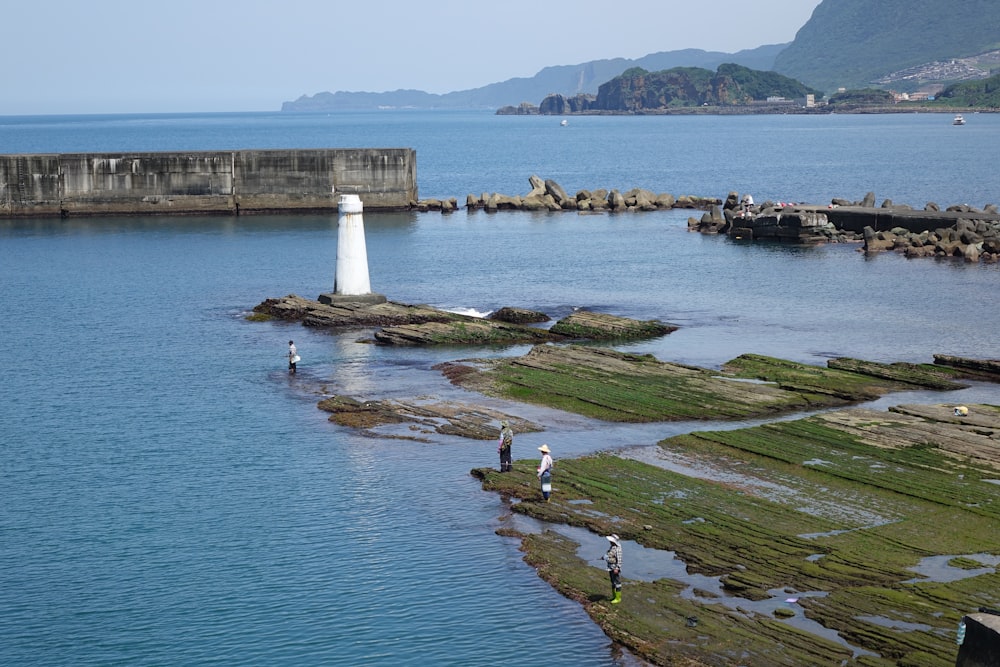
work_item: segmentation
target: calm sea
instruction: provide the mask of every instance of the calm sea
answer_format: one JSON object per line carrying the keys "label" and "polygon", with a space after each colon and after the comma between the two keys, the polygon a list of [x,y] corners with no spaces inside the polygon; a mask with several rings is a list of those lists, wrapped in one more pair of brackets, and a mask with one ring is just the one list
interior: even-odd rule
{"label": "calm sea", "polygon": [[[552,424],[548,433],[516,436],[515,459],[531,457],[543,440],[560,456],[646,444],[705,424],[614,426],[478,397],[453,388],[431,367],[440,361],[490,354],[522,354],[526,349],[388,349],[358,342],[365,332],[329,333],[286,324],[246,322],[248,311],[265,298],[294,293],[312,298],[333,287],[337,221],[332,215],[0,221],[0,294],[8,312],[0,321],[0,403],[0,665],[631,665],[577,606],[554,592],[523,563],[515,541],[497,536],[504,505],[468,475],[470,468],[495,464],[495,445],[418,432],[428,442],[367,438],[332,425],[314,404],[325,395],[430,397],[483,402]],[[934,352],[1000,359],[999,267],[885,255],[866,259],[851,245],[804,248],[744,244],[687,233],[685,212],[600,215],[459,212],[455,214],[365,214],[372,287],[394,300],[484,313],[507,304],[544,310],[557,317],[580,307],[681,325],[673,335],[627,347],[665,359],[714,367],[746,351],[820,364],[832,356],[929,363]],[[859,199],[868,191],[911,205],[1000,202],[994,167],[1000,116],[976,114],[961,128],[944,115],[582,118],[497,117],[487,113],[393,112],[332,115],[241,114],[0,118],[0,152],[78,152],[303,147],[415,147],[421,197],[488,192],[525,193],[531,173],[558,180],[566,189],[646,187],[658,192],[723,196],[730,190],[751,191],[756,198],[824,202],[833,197]],[[998,387],[978,385],[958,393],[897,395],[880,402],[1000,402]],[[286,375],[287,340],[294,338],[303,360],[295,377]]]}

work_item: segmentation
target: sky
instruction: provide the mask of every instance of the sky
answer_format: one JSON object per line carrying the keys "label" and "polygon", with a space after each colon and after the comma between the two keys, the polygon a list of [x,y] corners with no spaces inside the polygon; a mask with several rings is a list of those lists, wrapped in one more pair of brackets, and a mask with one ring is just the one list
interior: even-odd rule
{"label": "sky", "polygon": [[475,88],[517,77],[531,77],[544,67],[619,57],[633,59],[652,53],[689,48],[728,52],[791,41],[821,0],[510,0],[488,3],[471,0],[171,0],[167,3],[126,0],[49,0],[45,2],[10,2],[4,10],[4,50],[7,55],[0,92],[0,115],[252,111],[279,110],[283,102],[322,92],[415,89],[437,94]]}

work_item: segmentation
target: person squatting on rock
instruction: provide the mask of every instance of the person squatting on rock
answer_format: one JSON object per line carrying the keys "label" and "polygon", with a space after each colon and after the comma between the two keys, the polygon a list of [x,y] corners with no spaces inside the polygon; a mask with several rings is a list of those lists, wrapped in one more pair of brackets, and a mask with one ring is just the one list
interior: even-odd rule
{"label": "person squatting on rock", "polygon": [[289,366],[289,372],[293,374],[296,373],[296,365],[299,359],[297,353],[297,349],[293,341],[291,339],[289,342],[288,354]]}
{"label": "person squatting on rock", "polygon": [[553,460],[550,454],[550,450],[546,443],[537,448],[543,455],[538,470],[537,475],[540,480],[542,494],[545,502],[549,502],[551,490],[551,472],[553,465]]}
{"label": "person squatting on rock", "polygon": [[500,472],[508,472],[512,471],[512,447],[513,433],[507,420],[500,421],[501,427],[499,439],[498,450],[500,461]]}
{"label": "person squatting on rock", "polygon": [[619,536],[613,534],[606,537],[610,544],[608,550],[605,555],[600,558],[606,562],[612,588],[612,593],[611,604],[617,604],[621,602],[621,596],[622,586],[621,579],[622,549]]}

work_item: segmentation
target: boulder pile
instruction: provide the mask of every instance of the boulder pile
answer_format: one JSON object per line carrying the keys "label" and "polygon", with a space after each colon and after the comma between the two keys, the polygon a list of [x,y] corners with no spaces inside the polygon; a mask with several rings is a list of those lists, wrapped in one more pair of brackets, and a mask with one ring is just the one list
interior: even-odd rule
{"label": "boulder pile", "polygon": [[713,205],[700,219],[692,217],[688,221],[688,230],[709,234],[724,234],[743,240],[771,240],[796,243],[862,242],[864,252],[869,254],[894,250],[910,257],[956,257],[972,262],[1000,262],[1000,211],[992,203],[981,210],[967,205],[954,205],[943,210],[931,201],[920,211],[887,200],[877,207],[874,193],[869,192],[860,202],[834,198],[828,206],[809,205],[769,201],[744,211],[740,208],[738,193],[730,192],[722,208]]}
{"label": "boulder pile", "polygon": [[[559,183],[551,179],[543,179],[535,174],[528,178],[531,189],[526,195],[511,195],[496,193],[469,194],[466,198],[466,208],[470,210],[484,210],[489,213],[502,210],[535,211],[618,212],[664,210],[677,208],[684,209],[705,209],[722,203],[720,199],[689,195],[676,196],[668,193],[657,194],[645,189],[634,188],[624,193],[617,189],[581,190],[570,196]],[[422,212],[435,210],[450,212],[457,209],[457,201],[453,198],[448,200],[424,199],[411,203],[411,208]]]}
{"label": "boulder pile", "polygon": [[908,257],[951,257],[962,258],[966,261],[975,263],[979,262],[994,263],[1000,261],[1000,222],[961,218],[953,226],[927,231],[916,232],[900,227],[884,231],[877,231],[867,226],[864,231],[864,251],[869,254],[887,251],[897,251]]}

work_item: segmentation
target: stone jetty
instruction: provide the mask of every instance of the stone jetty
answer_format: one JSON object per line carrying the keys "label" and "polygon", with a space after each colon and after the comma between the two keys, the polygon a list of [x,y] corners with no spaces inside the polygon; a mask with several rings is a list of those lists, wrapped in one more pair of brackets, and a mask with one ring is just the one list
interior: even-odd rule
{"label": "stone jetty", "polygon": [[[873,191],[856,201],[833,197],[828,205],[767,201],[743,211],[738,192],[729,192],[726,198],[658,193],[636,187],[623,192],[617,189],[579,190],[572,196],[556,181],[531,175],[529,179],[530,191],[523,195],[488,193],[466,195],[465,208],[471,211],[537,211],[590,213],[658,211],[676,209],[704,210],[701,216],[688,218],[688,230],[708,234],[720,234],[747,241],[759,240],[801,244],[848,242],[859,243],[866,254],[894,251],[910,257],[951,257],[973,262],[1000,262],[1000,207],[991,203],[980,209],[964,204],[942,207],[930,201],[920,210],[887,199],[877,206]],[[420,211],[454,212],[459,208],[458,199],[424,199],[411,203],[411,208]]]}
{"label": "stone jetty", "polygon": [[[556,181],[531,175],[529,179],[530,191],[523,195],[516,195],[496,193],[467,194],[465,206],[469,210],[481,210],[494,213],[501,210],[534,211],[618,212],[681,209],[704,209],[722,204],[719,198],[654,192],[637,187],[623,192],[618,189],[608,189],[580,190],[571,195]],[[451,212],[458,208],[457,198],[445,199],[421,199],[412,207],[417,210]]]}
{"label": "stone jetty", "polygon": [[724,234],[740,240],[767,240],[793,243],[862,242],[864,252],[870,254],[888,251],[900,252],[908,257],[952,257],[974,262],[1000,262],[1000,210],[992,203],[980,209],[967,205],[952,205],[943,210],[932,201],[921,210],[887,200],[876,207],[874,193],[869,192],[860,202],[834,198],[829,205],[818,205],[768,201],[744,211],[740,209],[738,193],[730,192],[721,208],[712,205],[700,218],[689,217],[688,230],[708,234]]}

